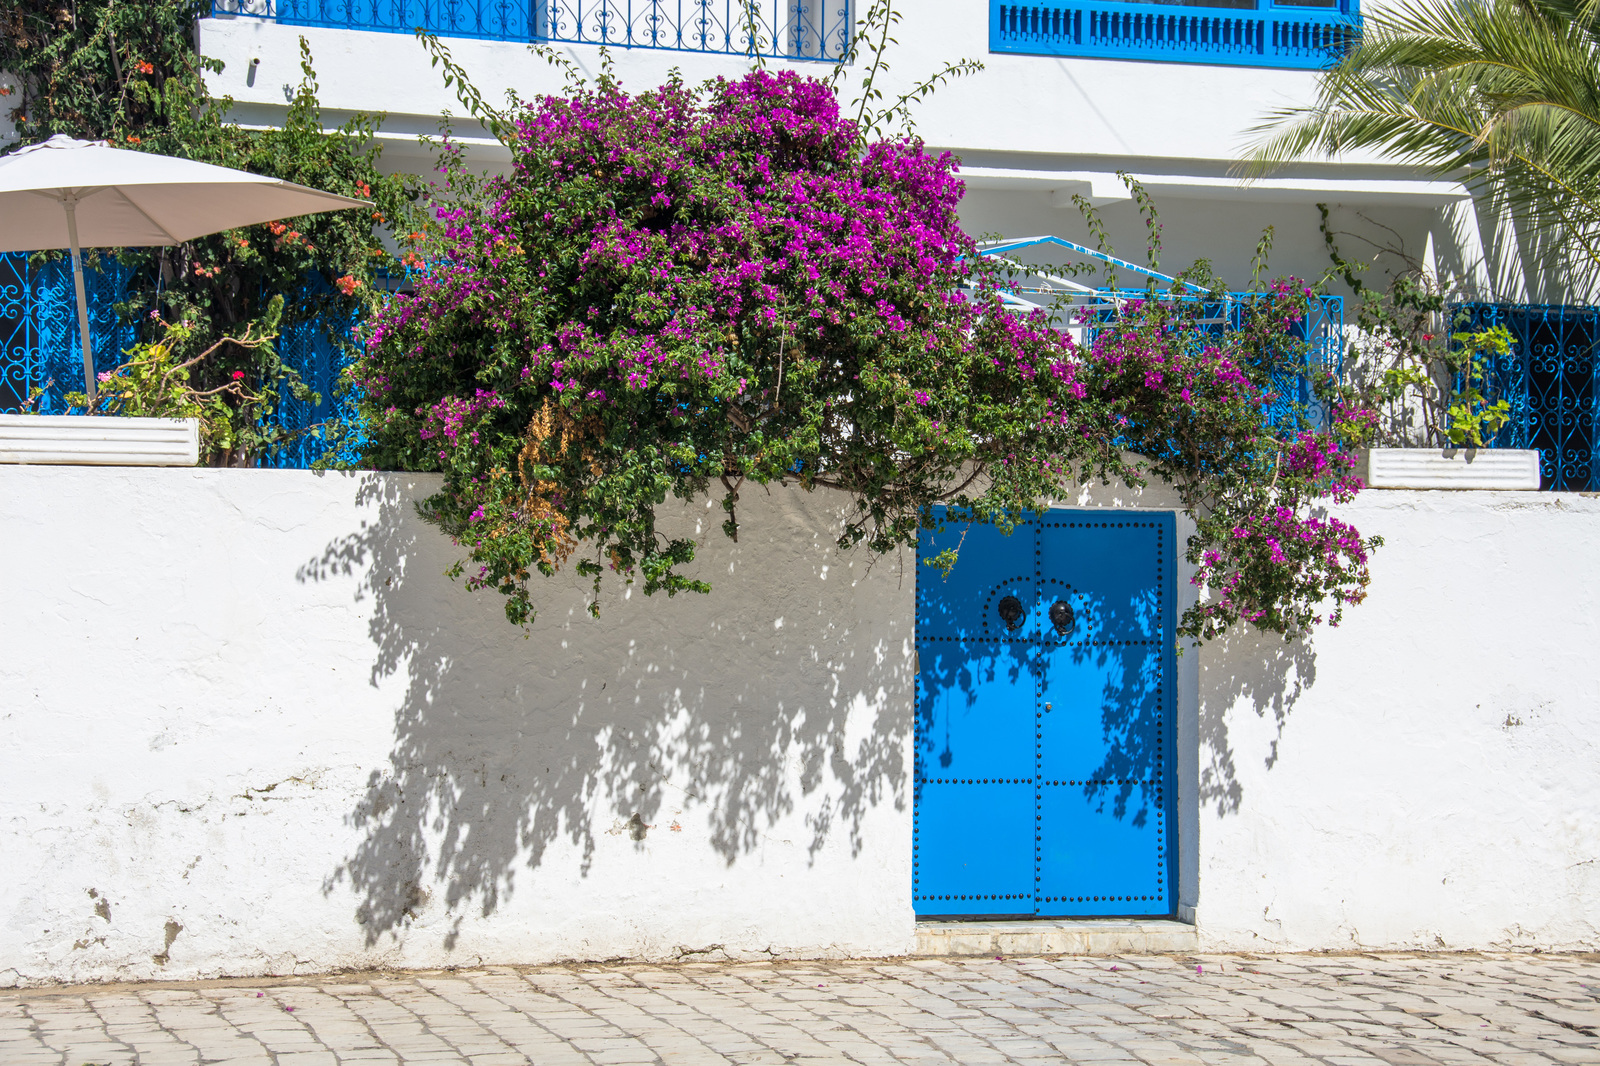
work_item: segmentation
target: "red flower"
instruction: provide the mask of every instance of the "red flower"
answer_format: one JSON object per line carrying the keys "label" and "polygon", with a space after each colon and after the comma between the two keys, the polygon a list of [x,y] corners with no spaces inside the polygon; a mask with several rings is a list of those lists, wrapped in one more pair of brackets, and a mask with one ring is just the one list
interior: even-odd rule
{"label": "red flower", "polygon": [[232,375],[232,380],[236,381],[240,381],[244,379],[245,375],[244,371],[235,370]]}

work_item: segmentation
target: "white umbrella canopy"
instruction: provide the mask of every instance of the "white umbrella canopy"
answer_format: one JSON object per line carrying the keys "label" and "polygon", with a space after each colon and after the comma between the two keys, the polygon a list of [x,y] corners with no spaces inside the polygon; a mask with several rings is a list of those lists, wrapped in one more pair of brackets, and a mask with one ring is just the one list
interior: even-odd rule
{"label": "white umbrella canopy", "polygon": [[110,147],[106,142],[81,141],[58,135],[0,158],[0,252],[71,248],[87,390],[92,405],[95,388],[81,261],[82,247],[170,246],[214,232],[300,215],[371,206],[368,201],[332,194],[269,177],[183,159]]}

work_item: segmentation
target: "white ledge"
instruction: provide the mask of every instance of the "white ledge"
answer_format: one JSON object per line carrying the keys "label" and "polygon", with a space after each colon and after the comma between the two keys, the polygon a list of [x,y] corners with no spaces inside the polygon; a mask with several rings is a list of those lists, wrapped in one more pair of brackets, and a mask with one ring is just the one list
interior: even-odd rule
{"label": "white ledge", "polygon": [[195,466],[199,457],[198,419],[181,419],[70,415],[0,415],[0,463],[135,466]]}
{"label": "white ledge", "polygon": [[1484,489],[1533,491],[1540,489],[1539,451],[1533,450],[1453,448],[1445,449],[1406,448],[1373,448],[1368,455],[1366,483],[1374,489]]}

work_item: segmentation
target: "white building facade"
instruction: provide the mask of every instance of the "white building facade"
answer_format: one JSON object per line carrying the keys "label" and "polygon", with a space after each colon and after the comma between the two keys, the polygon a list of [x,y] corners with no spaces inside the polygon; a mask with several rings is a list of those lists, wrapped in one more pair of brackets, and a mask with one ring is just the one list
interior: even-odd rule
{"label": "white building facade", "polygon": [[[1339,515],[1388,543],[1374,556],[1372,597],[1305,644],[1241,631],[1201,648],[1176,648],[1171,626],[1194,593],[1182,555],[1186,518],[1161,492],[1086,491],[1019,536],[965,554],[955,585],[938,584],[912,554],[876,558],[835,548],[841,500],[791,487],[745,496],[737,545],[698,503],[674,519],[695,536],[711,595],[651,599],[608,585],[598,619],[585,611],[585,583],[566,576],[537,585],[538,619],[524,631],[506,624],[493,594],[471,594],[442,576],[458,552],[414,513],[431,475],[0,467],[0,729],[0,985],[565,960],[899,955],[951,942],[949,918],[976,932],[1027,917],[1041,947],[1083,945],[1230,950],[1595,949],[1600,939],[1600,671],[1593,666],[1600,581],[1582,559],[1600,531],[1597,500],[1581,493],[1369,491]],[[1276,228],[1272,271],[1317,277],[1326,263],[1315,204],[1333,206],[1337,224],[1448,267],[1482,268],[1482,247],[1465,191],[1373,160],[1301,166],[1247,188],[1229,173],[1245,134],[1269,110],[1309,99],[1320,52],[1353,11],[1261,1],[1219,8],[1087,1],[1075,7],[929,0],[906,7],[891,70],[897,89],[966,56],[986,69],[943,88],[917,115],[928,145],[961,156],[970,232],[1087,237],[1074,195],[1100,206],[1124,257],[1142,260],[1143,226],[1117,172],[1133,173],[1158,198],[1168,273],[1205,256],[1225,278],[1247,279],[1263,227]],[[576,23],[577,0],[346,3],[242,0],[201,23],[201,49],[227,65],[214,84],[247,123],[274,123],[299,79],[299,37],[311,44],[327,113],[383,111],[386,165],[421,172],[441,111],[461,109],[405,25],[428,20],[487,97],[561,91],[560,74],[524,47],[537,36],[593,74],[603,31],[624,87],[745,72],[751,61],[727,30],[727,0],[583,4],[616,20]],[[820,72],[841,52],[849,13],[786,1],[766,7],[768,65]],[[506,159],[498,144],[459,125],[485,167]]]}
{"label": "white building facade", "polygon": [[[1169,275],[1204,257],[1236,288],[1247,285],[1261,232],[1275,227],[1271,271],[1318,279],[1328,267],[1315,204],[1329,203],[1337,229],[1350,230],[1434,270],[1480,277],[1485,295],[1491,287],[1476,218],[1464,188],[1372,159],[1301,165],[1246,186],[1232,171],[1256,127],[1274,110],[1311,101],[1316,74],[1358,13],[1355,0],[1287,4],[1278,0],[1218,0],[1214,7],[1089,0],[1076,4],[1011,4],[990,0],[922,0],[902,4],[887,74],[878,84],[890,100],[954,61],[978,59],[985,69],[947,84],[916,110],[917,132],[933,150],[957,154],[968,191],[960,216],[968,233],[1015,237],[1052,233],[1092,244],[1073,195],[1081,195],[1101,209],[1120,257],[1145,262],[1144,227],[1119,172],[1132,174],[1153,194],[1164,225],[1161,265]],[[677,68],[690,80],[743,74],[752,64],[742,9],[752,9],[763,63],[815,75],[830,74],[863,0],[757,0],[481,0],[441,5],[402,0],[354,6],[329,0],[217,0],[218,16],[201,24],[201,51],[227,64],[211,87],[235,100],[241,122],[272,124],[300,79],[299,37],[310,43],[329,116],[354,110],[385,113],[386,165],[423,172],[429,163],[416,138],[437,133],[440,112],[464,110],[410,31],[416,24],[437,32],[489,101],[562,92],[562,73],[526,50],[528,39],[543,40],[592,76],[601,66],[599,42],[607,41],[623,88],[650,89]],[[478,157],[488,164],[508,156],[479,132]],[[858,60],[840,81],[848,101],[867,65]],[[1351,239],[1349,252],[1368,258],[1373,246]]]}

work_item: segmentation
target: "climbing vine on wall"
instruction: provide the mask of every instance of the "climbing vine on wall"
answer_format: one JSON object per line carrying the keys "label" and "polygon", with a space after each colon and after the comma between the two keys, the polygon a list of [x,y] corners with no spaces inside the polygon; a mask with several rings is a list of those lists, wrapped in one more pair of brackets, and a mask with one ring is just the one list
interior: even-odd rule
{"label": "climbing vine on wall", "polygon": [[720,497],[726,535],[738,538],[740,501],[756,486],[780,482],[842,491],[852,503],[839,543],[884,552],[913,543],[941,504],[955,517],[1011,526],[1091,480],[1174,484],[1198,522],[1188,550],[1206,594],[1183,618],[1183,633],[1210,638],[1238,621],[1293,636],[1363,598],[1371,540],[1318,508],[1354,495],[1353,452],[1371,420],[1360,410],[1337,408],[1329,428],[1268,424],[1272,375],[1306,356],[1293,334],[1312,292],[1290,279],[1259,292],[1241,329],[1218,337],[1203,330],[1180,300],[1132,300],[1086,344],[1075,344],[1049,313],[1008,314],[998,293],[1005,280],[956,223],[963,188],[952,160],[907,137],[866,143],[827,83],[761,71],[696,87],[678,81],[632,96],[607,77],[501,115],[512,173],[441,198],[414,295],[396,297],[374,321],[357,369],[372,465],[444,473],[423,513],[464,547],[467,584],[501,591],[512,623],[534,616],[533,577],[570,565],[599,583],[608,572],[666,594],[710,591],[692,569],[694,541],[664,530],[657,513],[668,498]]}

